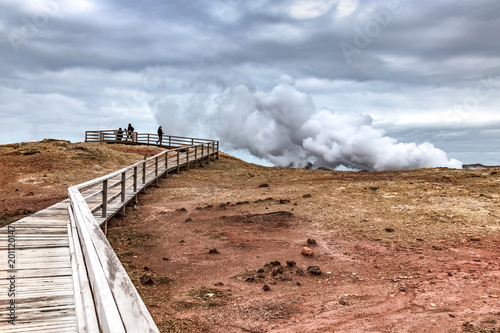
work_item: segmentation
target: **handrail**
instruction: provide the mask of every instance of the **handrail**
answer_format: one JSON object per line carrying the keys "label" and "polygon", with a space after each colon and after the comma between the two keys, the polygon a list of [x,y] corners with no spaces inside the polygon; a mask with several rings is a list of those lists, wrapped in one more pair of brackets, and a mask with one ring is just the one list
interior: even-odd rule
{"label": "handrail", "polygon": [[[68,189],[71,210],[68,208],[74,236],[78,238],[75,244],[80,244],[85,273],[88,277],[89,287],[95,303],[95,315],[93,321],[97,318],[99,330],[105,333],[136,332],[158,332],[156,325],[129,277],[105,236],[107,229],[107,222],[103,233],[100,226],[132,200],[136,199],[138,192],[153,182],[157,185],[159,178],[167,175],[169,171],[178,170],[182,167],[189,169],[190,165],[196,166],[208,161],[212,158],[218,158],[218,140],[192,139],[204,142],[167,150],[102,177],[73,186]],[[86,131],[86,142],[89,137],[97,135],[101,141],[105,141],[109,131]],[[91,318],[85,318],[89,323],[82,325],[93,331],[90,327],[95,327]],[[78,275],[83,275],[81,266]],[[96,205],[92,210],[89,205]],[[97,218],[92,212],[98,213]],[[141,137],[136,133],[135,138]]]}

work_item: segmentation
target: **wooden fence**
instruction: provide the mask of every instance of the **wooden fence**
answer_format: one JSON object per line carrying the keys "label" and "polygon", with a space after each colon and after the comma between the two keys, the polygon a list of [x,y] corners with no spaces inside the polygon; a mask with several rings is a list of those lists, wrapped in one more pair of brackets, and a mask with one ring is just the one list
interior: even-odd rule
{"label": "wooden fence", "polygon": [[[126,272],[106,238],[107,221],[129,203],[137,204],[137,193],[152,183],[158,185],[159,178],[168,176],[168,172],[179,172],[181,168],[196,167],[218,157],[219,141],[169,136],[164,137],[170,147],[178,146],[103,177],[70,187],[68,191],[70,202],[69,210],[71,225],[69,232],[72,236],[71,251],[75,280],[75,294],[79,331],[112,333],[129,332],[158,332],[156,325]],[[117,131],[86,131],[86,141],[120,142]],[[157,135],[133,133],[133,137],[135,144],[156,145]],[[104,232],[100,229],[104,223]]]}

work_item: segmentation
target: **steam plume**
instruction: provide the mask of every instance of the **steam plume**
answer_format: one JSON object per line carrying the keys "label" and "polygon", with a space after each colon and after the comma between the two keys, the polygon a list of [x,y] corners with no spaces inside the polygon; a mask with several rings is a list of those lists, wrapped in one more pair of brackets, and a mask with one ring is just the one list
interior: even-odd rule
{"label": "steam plume", "polygon": [[366,115],[356,115],[336,114],[328,109],[317,109],[310,97],[295,88],[293,79],[285,76],[281,81],[270,93],[255,92],[243,84],[227,89],[213,100],[207,121],[214,127],[214,134],[218,136],[225,149],[243,149],[257,157],[265,159],[277,166],[305,167],[312,162],[317,167],[335,168],[341,165],[354,169],[374,171],[411,169],[431,167],[442,167],[461,168],[462,164],[457,160],[448,158],[446,153],[427,142],[418,145],[414,143],[402,143],[385,135],[385,131],[372,127],[373,119]]}

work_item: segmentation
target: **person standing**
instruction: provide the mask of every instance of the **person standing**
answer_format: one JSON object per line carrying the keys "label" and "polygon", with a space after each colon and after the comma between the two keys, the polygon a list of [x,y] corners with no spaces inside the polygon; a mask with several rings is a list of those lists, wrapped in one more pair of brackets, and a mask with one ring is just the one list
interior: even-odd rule
{"label": "person standing", "polygon": [[159,142],[159,145],[162,145],[162,139],[163,133],[162,126],[159,126],[157,133],[158,133],[158,139],[156,143],[157,145]]}
{"label": "person standing", "polygon": [[134,128],[129,122],[127,130],[127,136],[126,141],[130,137],[133,142],[133,136]]}
{"label": "person standing", "polygon": [[123,135],[123,131],[121,127],[118,129],[117,136],[117,140],[120,141],[122,140]]}

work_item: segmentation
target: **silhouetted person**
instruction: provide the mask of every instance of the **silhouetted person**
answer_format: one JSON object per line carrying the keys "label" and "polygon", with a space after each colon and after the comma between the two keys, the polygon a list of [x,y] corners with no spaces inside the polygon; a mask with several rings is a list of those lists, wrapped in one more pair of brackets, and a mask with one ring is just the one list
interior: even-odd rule
{"label": "silhouetted person", "polygon": [[118,129],[117,136],[117,140],[120,141],[122,140],[123,135],[123,131],[121,127]]}
{"label": "silhouetted person", "polygon": [[159,142],[159,145],[162,145],[162,139],[163,133],[162,126],[159,126],[157,133],[158,133],[158,139],[156,143],[157,145]]}
{"label": "silhouetted person", "polygon": [[133,142],[133,136],[134,128],[129,122],[127,130],[127,136],[126,141],[130,137]]}

